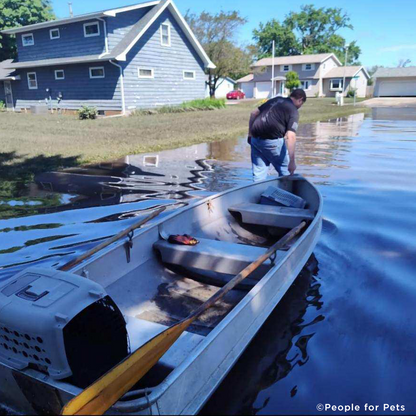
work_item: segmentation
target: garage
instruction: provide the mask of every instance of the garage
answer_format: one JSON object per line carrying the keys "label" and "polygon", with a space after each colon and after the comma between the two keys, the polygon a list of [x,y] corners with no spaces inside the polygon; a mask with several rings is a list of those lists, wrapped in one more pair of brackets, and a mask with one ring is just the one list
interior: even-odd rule
{"label": "garage", "polygon": [[272,85],[271,82],[257,82],[256,84],[256,88],[257,90],[255,96],[255,98],[260,99],[269,98],[271,94],[271,89]]}
{"label": "garage", "polygon": [[379,94],[380,97],[392,97],[397,96],[401,97],[410,96],[416,96],[416,80],[414,81],[384,81],[380,83]]}
{"label": "garage", "polygon": [[409,67],[407,68],[381,68],[374,74],[375,82],[374,97],[416,97],[416,67]]}
{"label": "garage", "polygon": [[254,82],[247,82],[249,83],[245,83],[241,84],[241,89],[244,93],[247,99],[248,98],[253,98],[254,96]]}

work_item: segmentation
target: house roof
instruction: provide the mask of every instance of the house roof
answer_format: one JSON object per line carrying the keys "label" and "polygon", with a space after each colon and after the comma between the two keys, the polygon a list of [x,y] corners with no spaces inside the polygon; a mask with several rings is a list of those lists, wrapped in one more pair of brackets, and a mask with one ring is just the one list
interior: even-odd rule
{"label": "house roof", "polygon": [[395,68],[379,68],[373,76],[375,78],[392,78],[411,77],[415,77],[416,75],[416,66],[411,66],[413,67]]}
{"label": "house roof", "polygon": [[157,0],[155,1],[150,1],[124,7],[113,9],[109,9],[97,12],[89,13],[61,19],[57,19],[25,26],[21,26],[3,30],[2,29],[1,33],[8,34],[12,34],[21,33],[44,28],[57,26],[75,22],[89,20],[108,16],[115,17],[119,13],[156,5],[161,1]]}
{"label": "house roof", "polygon": [[237,83],[249,82],[253,81],[254,77],[254,74],[249,74],[237,80]]}
{"label": "house roof", "polygon": [[49,59],[34,61],[13,62],[12,60],[9,60],[9,63],[5,65],[5,68],[21,69],[28,68],[41,67],[59,65],[64,65],[81,63],[102,62],[108,61],[111,57],[104,59],[99,55],[87,55],[89,56],[71,57],[61,58]]}
{"label": "house roof", "polygon": [[[82,63],[91,62],[107,61],[111,60],[126,61],[128,53],[160,15],[164,10],[169,9],[172,15],[207,68],[215,68],[215,66],[211,61],[199,42],[178,10],[172,0],[159,0],[159,1],[137,5],[142,7],[153,6],[130,30],[110,52],[99,55],[82,56],[76,57],[51,59],[35,61],[21,62],[12,63],[12,68],[27,68],[32,67]],[[114,14],[106,14],[106,16],[113,16],[122,11],[134,10],[134,5],[105,12]],[[76,21],[74,16],[70,23]],[[25,28],[33,27],[37,25],[30,25]],[[5,33],[10,31],[2,31]]]}
{"label": "house roof", "polygon": [[13,73],[14,73],[14,69],[7,69],[4,67],[8,65],[13,61],[10,59],[8,60],[7,60],[0,62],[0,81],[8,80],[12,80],[16,79],[16,78]]}
{"label": "house roof", "polygon": [[370,78],[370,76],[366,70],[363,66],[340,66],[342,67],[337,67],[332,69],[321,78],[327,79],[330,78],[343,78],[344,76],[347,78],[351,78],[355,76],[362,70],[367,77],[368,78]]}
{"label": "house roof", "polygon": [[[325,61],[331,57],[333,57],[340,66],[341,64],[337,57],[332,53],[327,53],[323,54],[299,55],[294,56],[274,57],[274,65],[282,65],[314,63],[321,63]],[[253,67],[272,66],[273,58],[271,57],[261,59],[254,64]]]}

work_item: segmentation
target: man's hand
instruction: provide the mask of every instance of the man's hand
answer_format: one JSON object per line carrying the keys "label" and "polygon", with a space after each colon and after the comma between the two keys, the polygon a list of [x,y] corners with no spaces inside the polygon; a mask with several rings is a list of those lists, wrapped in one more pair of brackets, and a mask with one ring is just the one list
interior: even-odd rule
{"label": "man's hand", "polygon": [[294,160],[290,160],[288,167],[288,168],[290,175],[293,175],[297,167],[295,162]]}

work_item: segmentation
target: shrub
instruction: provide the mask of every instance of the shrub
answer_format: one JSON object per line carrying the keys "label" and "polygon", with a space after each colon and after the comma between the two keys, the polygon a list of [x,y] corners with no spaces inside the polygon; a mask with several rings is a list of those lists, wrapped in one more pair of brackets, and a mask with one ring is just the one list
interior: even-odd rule
{"label": "shrub", "polygon": [[5,111],[6,107],[5,102],[0,100],[0,111]]}
{"label": "shrub", "polygon": [[226,108],[226,99],[217,99],[207,98],[205,99],[199,99],[183,103],[179,105],[175,106],[164,106],[159,108],[153,109],[147,109],[137,110],[133,111],[131,115],[136,116],[148,115],[159,114],[180,113],[198,111],[203,111],[221,109]]}
{"label": "shrub", "polygon": [[96,119],[98,115],[98,112],[96,108],[83,105],[78,111],[78,116],[80,120],[92,119]]}
{"label": "shrub", "polygon": [[350,89],[347,93],[347,97],[349,98],[353,98],[356,92],[356,89]]}
{"label": "shrub", "polygon": [[297,72],[293,71],[289,71],[286,75],[286,88],[292,91],[300,86],[301,84],[299,80],[299,76]]}

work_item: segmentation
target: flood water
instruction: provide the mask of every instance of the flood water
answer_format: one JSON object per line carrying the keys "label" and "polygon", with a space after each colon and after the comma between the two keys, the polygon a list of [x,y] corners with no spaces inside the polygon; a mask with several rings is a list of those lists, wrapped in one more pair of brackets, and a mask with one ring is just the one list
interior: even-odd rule
{"label": "flood water", "polygon": [[[301,126],[298,144],[297,171],[317,185],[324,198],[324,219],[322,235],[314,253],[316,258],[303,272],[203,410],[203,414],[334,414],[331,410],[319,412],[319,405],[360,406],[359,414],[416,414],[416,356],[416,236],[416,109],[399,110],[382,108],[366,116],[360,114],[344,119]],[[11,180],[3,186],[0,203],[0,284],[28,265],[57,267],[92,247],[105,238],[127,228],[153,207],[163,205],[176,209],[195,198],[251,182],[249,148],[242,138],[153,154],[131,156],[117,162],[50,173],[37,172],[31,184]],[[396,407],[384,411],[385,405]]]}

